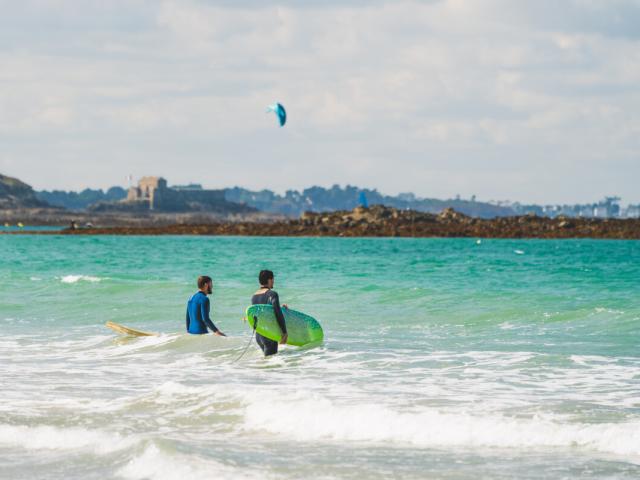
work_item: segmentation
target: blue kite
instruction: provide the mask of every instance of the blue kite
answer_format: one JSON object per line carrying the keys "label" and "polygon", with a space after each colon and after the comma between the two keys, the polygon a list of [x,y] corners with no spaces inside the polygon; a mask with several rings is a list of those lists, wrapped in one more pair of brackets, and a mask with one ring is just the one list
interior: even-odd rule
{"label": "blue kite", "polygon": [[267,109],[267,113],[272,112],[273,112],[277,115],[279,122],[281,128],[285,125],[287,117],[286,111],[282,104],[278,103],[274,103],[276,104],[270,105]]}

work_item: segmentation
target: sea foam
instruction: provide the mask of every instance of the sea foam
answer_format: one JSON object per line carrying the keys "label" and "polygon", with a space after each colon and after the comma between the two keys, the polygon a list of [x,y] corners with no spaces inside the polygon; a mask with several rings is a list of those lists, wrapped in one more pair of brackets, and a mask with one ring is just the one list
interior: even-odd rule
{"label": "sea foam", "polygon": [[119,476],[133,480],[186,480],[208,480],[213,478],[222,480],[229,479],[244,479],[265,478],[263,474],[259,476],[254,472],[245,471],[241,472],[236,468],[209,459],[199,458],[195,462],[193,456],[187,456],[173,452],[161,451],[155,444],[151,444],[144,450],[143,454],[133,459],[118,472]]}
{"label": "sea foam", "polygon": [[67,275],[59,278],[61,282],[70,284],[77,283],[81,281],[84,281],[93,283],[100,282],[102,279],[98,277],[85,275]]}
{"label": "sea foam", "polygon": [[553,416],[520,418],[497,415],[476,415],[464,412],[456,413],[443,412],[430,408],[422,408],[418,411],[402,412],[379,404],[338,405],[326,399],[313,398],[290,401],[261,399],[247,407],[245,415],[245,428],[270,432],[288,436],[296,440],[314,442],[319,440],[408,444],[418,447],[531,448],[573,447],[623,456],[634,463],[640,463],[640,421],[595,424],[575,423]]}
{"label": "sea foam", "polygon": [[0,424],[0,445],[20,447],[29,450],[81,450],[90,451],[97,454],[104,454],[128,448],[137,443],[137,439],[124,437],[119,434],[81,428],[61,428],[50,426],[29,426]]}

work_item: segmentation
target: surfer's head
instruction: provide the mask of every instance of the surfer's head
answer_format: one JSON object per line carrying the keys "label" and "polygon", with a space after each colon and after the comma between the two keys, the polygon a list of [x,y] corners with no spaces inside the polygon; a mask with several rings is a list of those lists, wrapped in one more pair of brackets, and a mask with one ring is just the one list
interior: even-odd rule
{"label": "surfer's head", "polygon": [[262,287],[271,289],[274,285],[274,274],[272,271],[268,270],[262,270],[259,274],[259,282]]}
{"label": "surfer's head", "polygon": [[212,292],[212,281],[211,277],[202,275],[204,276],[199,276],[197,280],[197,284],[200,291],[207,294],[211,294]]}

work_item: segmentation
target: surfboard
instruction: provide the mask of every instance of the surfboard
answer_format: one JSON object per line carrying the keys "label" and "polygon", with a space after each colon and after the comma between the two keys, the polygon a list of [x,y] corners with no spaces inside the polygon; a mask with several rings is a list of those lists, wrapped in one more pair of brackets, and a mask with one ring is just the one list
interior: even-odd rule
{"label": "surfboard", "polygon": [[107,321],[105,325],[115,331],[121,334],[132,336],[156,336],[159,334],[155,333],[147,332],[138,330],[115,323],[116,322]]}
{"label": "surfboard", "polygon": [[[320,343],[323,339],[323,329],[317,320],[307,314],[288,308],[282,308],[288,334],[287,344],[297,346],[301,346],[313,343]],[[256,332],[265,337],[277,341],[281,341],[282,333],[276,319],[273,307],[272,305],[259,304],[247,307],[246,312],[246,318],[250,328],[253,329],[255,323]]]}

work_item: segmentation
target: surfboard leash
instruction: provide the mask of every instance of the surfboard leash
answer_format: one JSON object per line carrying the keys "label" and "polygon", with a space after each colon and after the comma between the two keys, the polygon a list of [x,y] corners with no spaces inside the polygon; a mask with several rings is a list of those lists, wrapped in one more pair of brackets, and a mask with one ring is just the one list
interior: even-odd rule
{"label": "surfboard leash", "polygon": [[235,363],[237,362],[244,356],[250,345],[255,335],[258,321],[258,318],[255,316],[253,316],[253,321],[254,319],[253,326],[253,330],[250,338],[245,348],[238,358],[237,358],[231,363]]}

